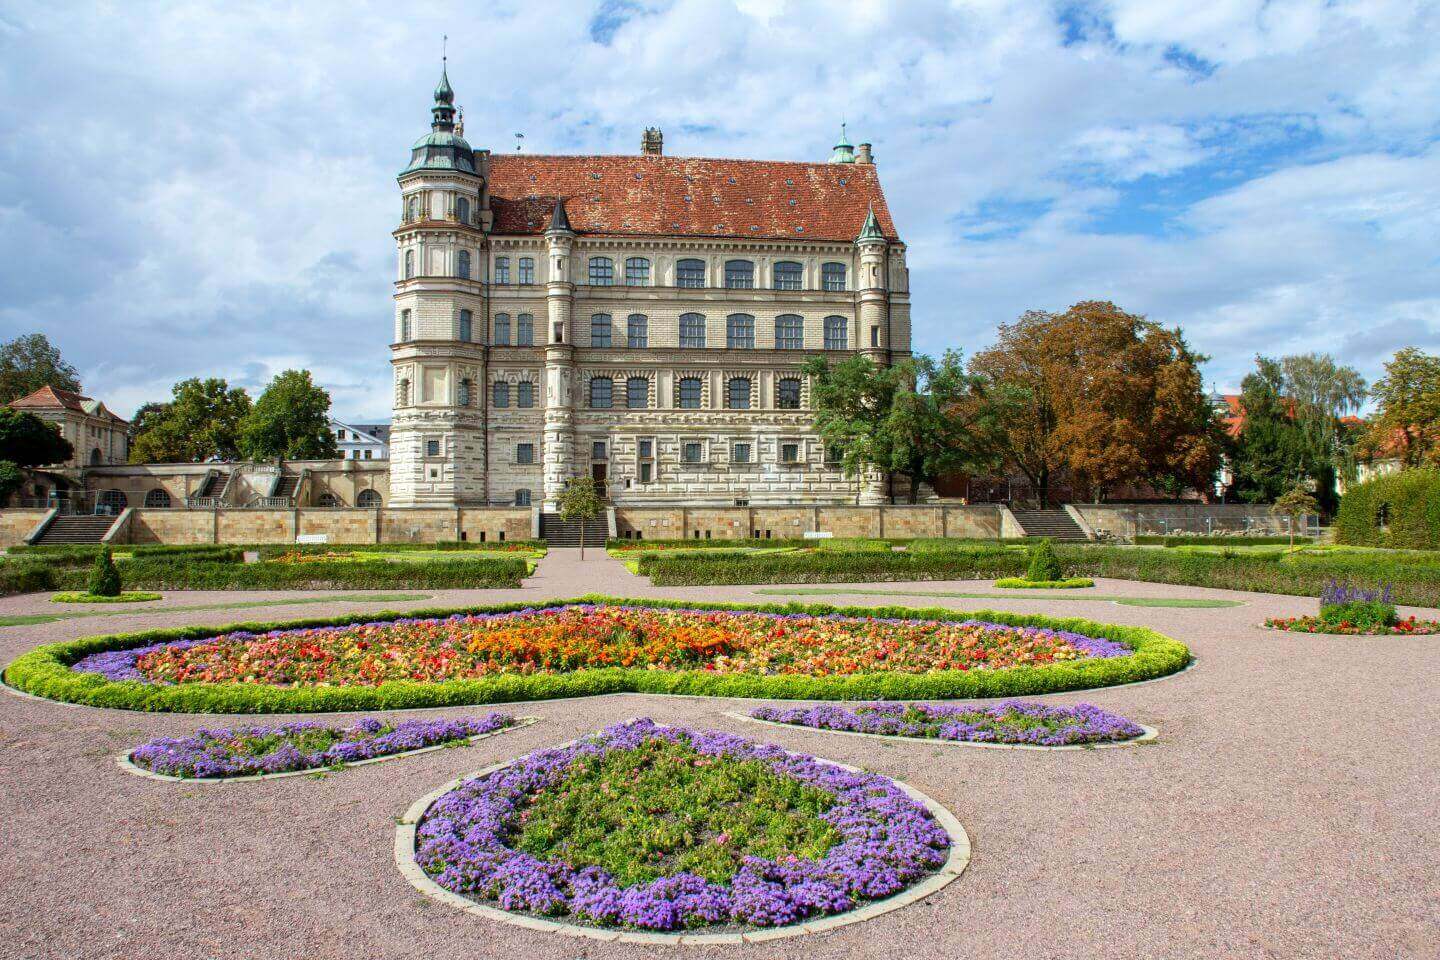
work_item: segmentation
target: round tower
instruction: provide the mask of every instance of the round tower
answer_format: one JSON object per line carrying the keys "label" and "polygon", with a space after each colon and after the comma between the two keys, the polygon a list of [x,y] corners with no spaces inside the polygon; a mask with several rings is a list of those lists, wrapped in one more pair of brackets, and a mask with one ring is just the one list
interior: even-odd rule
{"label": "round tower", "polygon": [[[886,279],[887,242],[872,206],[855,242],[858,251],[859,273],[857,280],[857,311],[861,353],[879,366],[890,363],[889,300]],[[868,470],[862,474],[859,503],[863,505],[880,505],[889,501],[888,480],[882,471]]]}
{"label": "round tower", "polygon": [[575,235],[570,225],[563,198],[557,198],[545,236],[548,244],[549,274],[546,288],[548,329],[545,340],[545,392],[543,454],[543,486],[544,506],[547,511],[557,510],[556,501],[575,473],[573,381],[574,377],[574,352],[571,322],[574,293],[572,254]]}

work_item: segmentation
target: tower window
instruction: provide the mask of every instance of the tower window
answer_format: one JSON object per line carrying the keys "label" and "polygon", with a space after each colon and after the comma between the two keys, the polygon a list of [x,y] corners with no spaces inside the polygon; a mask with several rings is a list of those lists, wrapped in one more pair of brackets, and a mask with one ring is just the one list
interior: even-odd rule
{"label": "tower window", "polygon": [[613,404],[613,380],[608,377],[593,377],[589,383],[589,404],[592,409],[610,409]]}
{"label": "tower window", "polygon": [[494,320],[494,344],[508,346],[511,341],[511,319],[508,313],[496,313]]}
{"label": "tower window", "polygon": [[612,317],[608,314],[594,314],[591,319],[591,348],[608,348],[612,347]]}
{"label": "tower window", "polygon": [[648,345],[648,318],[642,314],[631,314],[627,319],[627,346],[632,349],[645,349]]}
{"label": "tower window", "polygon": [[457,276],[462,279],[470,279],[471,275],[471,253],[467,250],[459,250],[457,256]]}
{"label": "tower window", "polygon": [[588,280],[590,285],[597,286],[606,286],[613,285],[614,277],[614,267],[613,260],[608,257],[598,256],[589,258],[588,267]]}
{"label": "tower window", "polygon": [[414,221],[420,219],[420,197],[416,194],[412,194],[408,199],[407,203],[406,218],[407,221]]}
{"label": "tower window", "polygon": [[800,263],[791,261],[781,261],[774,264],[773,271],[773,285],[775,290],[801,290],[803,283],[803,268]]}
{"label": "tower window", "polygon": [[458,392],[458,406],[467,407],[471,405],[472,382],[468,379],[461,379],[459,383]]}
{"label": "tower window", "polygon": [[526,313],[522,313],[517,316],[517,336],[516,341],[518,346],[526,347],[534,345],[534,324],[533,315]]}
{"label": "tower window", "polygon": [[456,215],[456,219],[463,224],[470,224],[470,203],[468,199],[462,196],[457,198],[455,207]]}
{"label": "tower window", "polygon": [[729,289],[750,289],[754,287],[754,266],[752,262],[747,260],[730,260],[725,263],[725,287]]}
{"label": "tower window", "polygon": [[871,347],[880,347],[880,328],[877,326],[872,326],[871,331]]}
{"label": "tower window", "polygon": [[498,381],[492,385],[492,407],[499,409],[508,408],[510,403],[510,390],[508,382]]}
{"label": "tower window", "polygon": [[703,288],[705,284],[705,265],[703,260],[697,259],[681,259],[676,262],[676,287]]}
{"label": "tower window", "polygon": [[688,409],[697,409],[701,406],[702,388],[702,382],[699,378],[687,377],[679,380],[676,387],[677,395],[677,407]]}
{"label": "tower window", "polygon": [[747,314],[731,314],[727,319],[727,347],[731,349],[754,349],[754,317]]}
{"label": "tower window", "polygon": [[687,313],[681,315],[679,319],[679,330],[680,348],[705,348],[705,319],[703,315],[696,313]]}
{"label": "tower window", "polygon": [[801,401],[801,380],[793,378],[785,378],[778,381],[776,388],[776,406],[780,409],[799,409]]}
{"label": "tower window", "polygon": [[826,291],[844,291],[846,288],[847,268],[845,264],[837,262],[827,262],[822,265],[822,288]]}
{"label": "tower window", "polygon": [[440,455],[440,441],[437,439],[430,439],[426,441],[426,456],[431,457],[435,457]]}
{"label": "tower window", "polygon": [[625,265],[626,284],[633,286],[648,286],[650,281],[650,261],[643,257],[626,258]]}
{"label": "tower window", "polygon": [[529,381],[521,381],[516,384],[517,403],[517,407],[523,409],[533,408],[535,404],[535,384]]}
{"label": "tower window", "polygon": [[467,309],[461,309],[459,316],[459,340],[468,342],[473,340],[473,312]]}
{"label": "tower window", "polygon": [[508,256],[497,256],[495,259],[495,284],[510,284],[510,261]]}
{"label": "tower window", "polygon": [[728,409],[751,409],[751,399],[752,385],[750,379],[743,377],[734,377],[727,382],[726,405]]}
{"label": "tower window", "polygon": [[404,342],[411,340],[411,310],[403,309],[400,314],[399,341]]}
{"label": "tower window", "polygon": [[404,276],[406,280],[415,277],[415,255],[413,249],[407,249],[404,253]]}
{"label": "tower window", "polygon": [[824,349],[829,350],[846,350],[849,344],[848,329],[848,323],[845,317],[836,315],[824,318]]}
{"label": "tower window", "polygon": [[789,349],[794,350],[803,349],[803,318],[798,315],[781,315],[776,318],[775,325],[775,344],[777,349]]}
{"label": "tower window", "polygon": [[518,283],[523,284],[535,284],[535,260],[531,257],[520,257],[518,260]]}
{"label": "tower window", "polygon": [[534,443],[518,443],[516,446],[516,460],[517,464],[529,465],[534,463]]}
{"label": "tower window", "polygon": [[626,404],[629,409],[643,409],[648,406],[649,394],[649,386],[648,379],[644,377],[629,377],[626,382]]}

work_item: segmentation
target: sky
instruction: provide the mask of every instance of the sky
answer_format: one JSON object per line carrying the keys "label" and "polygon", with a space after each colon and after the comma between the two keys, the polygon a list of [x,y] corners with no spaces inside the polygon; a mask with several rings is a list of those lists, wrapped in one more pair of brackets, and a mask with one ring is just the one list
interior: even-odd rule
{"label": "sky", "polygon": [[980,350],[1021,313],[1100,298],[1183,331],[1207,361],[1206,384],[1233,390],[1256,356],[1327,350],[1373,379],[1397,347],[1440,348],[1440,1],[1120,0],[1113,2],[671,2],[495,0],[482,4],[372,3],[77,3],[0,0],[0,339],[42,330],[79,370],[86,390],[125,416],[188,376],[221,376],[256,393],[281,369],[311,368],[343,420],[388,420],[396,175],[427,126],[444,34],[449,36],[449,72],[472,146],[543,153],[636,153],[644,126],[662,126],[667,154],[796,160],[825,160],[845,119],[853,142],[870,141],[911,268],[916,351]]}

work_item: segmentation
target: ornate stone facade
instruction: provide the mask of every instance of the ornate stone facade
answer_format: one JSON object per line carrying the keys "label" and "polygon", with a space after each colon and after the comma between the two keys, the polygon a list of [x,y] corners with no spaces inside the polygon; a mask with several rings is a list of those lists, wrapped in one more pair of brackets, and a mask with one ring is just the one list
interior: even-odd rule
{"label": "ornate stone facade", "polygon": [[843,138],[829,164],[664,157],[659,130],[647,130],[637,156],[537,156],[476,151],[462,138],[447,78],[436,91],[432,131],[413,146],[411,164],[400,175],[402,222],[398,229],[390,502],[393,506],[549,505],[572,477],[594,476],[617,506],[883,503],[887,498],[885,477],[846,478],[816,435],[801,364],[818,353],[838,360],[859,352],[885,363],[910,351],[908,272],[867,144],[857,154]]}

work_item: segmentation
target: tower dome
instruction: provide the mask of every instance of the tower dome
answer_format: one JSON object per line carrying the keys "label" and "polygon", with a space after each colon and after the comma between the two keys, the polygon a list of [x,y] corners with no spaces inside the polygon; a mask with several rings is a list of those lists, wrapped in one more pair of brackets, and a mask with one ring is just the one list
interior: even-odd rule
{"label": "tower dome", "polygon": [[853,144],[849,142],[846,132],[846,124],[842,122],[842,128],[841,135],[833,150],[828,162],[834,164],[842,163],[847,164],[854,164],[856,160]]}
{"label": "tower dome", "polygon": [[476,172],[473,151],[468,143],[456,130],[456,108],[454,104],[454,92],[449,82],[447,69],[442,66],[442,77],[434,92],[434,104],[432,108],[432,131],[413,143],[410,164],[402,171],[402,175],[419,170],[454,170],[472,174]]}

